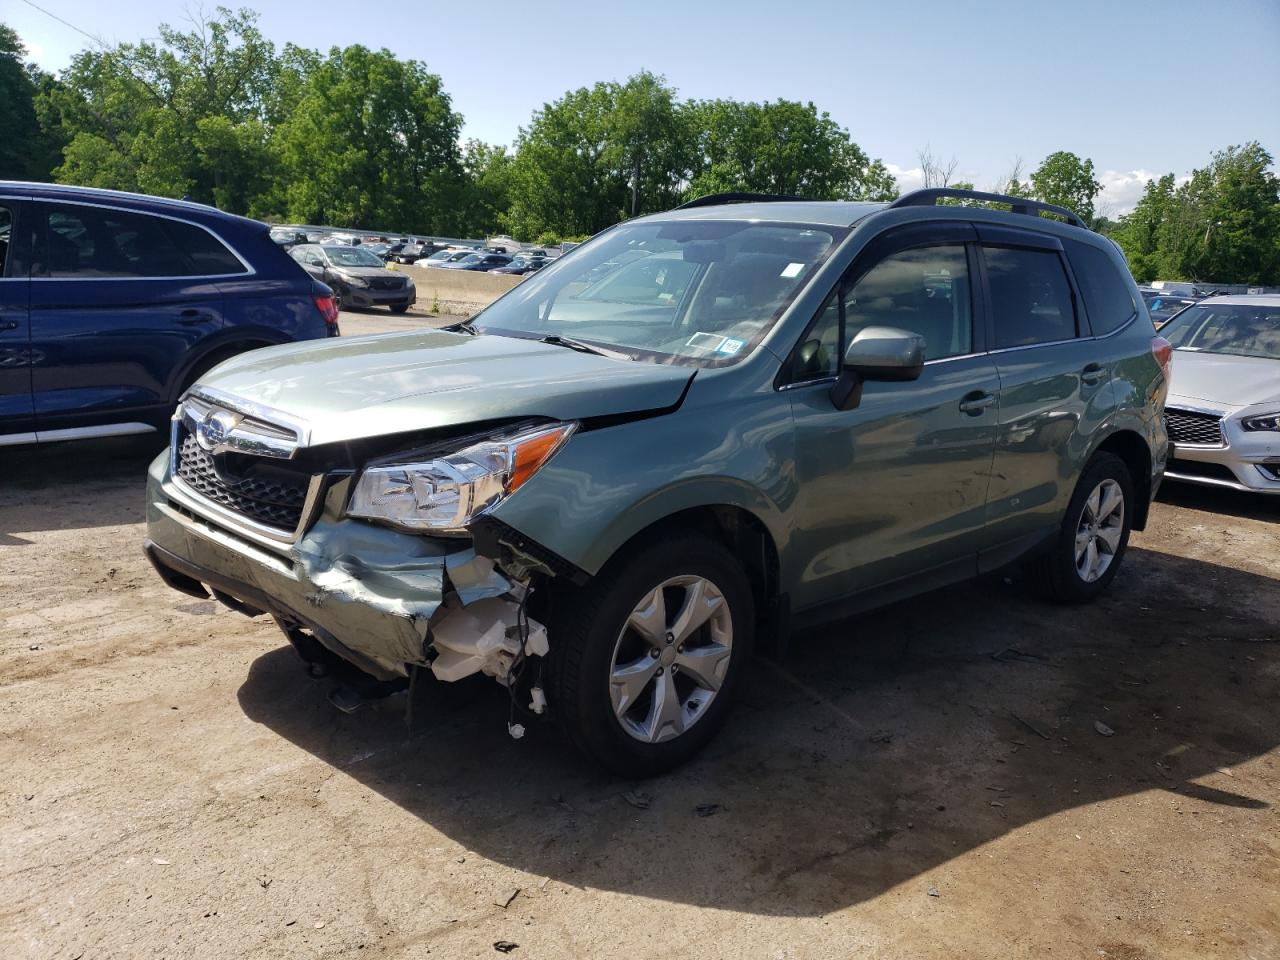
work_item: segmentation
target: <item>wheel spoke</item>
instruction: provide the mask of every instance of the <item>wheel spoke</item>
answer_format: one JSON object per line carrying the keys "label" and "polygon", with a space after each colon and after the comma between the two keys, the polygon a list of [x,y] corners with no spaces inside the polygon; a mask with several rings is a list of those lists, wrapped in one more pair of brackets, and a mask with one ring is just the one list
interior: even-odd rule
{"label": "wheel spoke", "polygon": [[723,598],[706,580],[698,579],[686,587],[684,602],[671,627],[671,631],[677,642],[683,642],[707,621],[724,602]]}
{"label": "wheel spoke", "polygon": [[701,687],[710,691],[717,691],[722,684],[729,660],[731,649],[720,644],[712,644],[705,646],[688,648],[682,653],[677,655],[675,662],[683,672]]}
{"label": "wheel spoke", "polygon": [[1122,505],[1123,497],[1118,484],[1109,483],[1100,487],[1101,495],[1101,502],[1096,517],[1098,521],[1106,520]]}
{"label": "wheel spoke", "polygon": [[684,721],[679,696],[675,686],[673,675],[667,670],[655,683],[652,703],[644,725],[645,738],[650,742],[656,742],[669,736],[677,736],[684,731]]}
{"label": "wheel spoke", "polygon": [[1085,514],[1091,522],[1099,520],[1099,513],[1101,497],[1101,486],[1095,488],[1087,499],[1085,505]]}
{"label": "wheel spoke", "polygon": [[653,679],[659,665],[658,660],[645,656],[628,664],[616,666],[611,675],[610,691],[616,714],[620,717],[630,709]]}
{"label": "wheel spoke", "polygon": [[1091,581],[1096,578],[1096,570],[1098,563],[1098,553],[1095,540],[1091,538],[1090,542],[1086,550],[1085,561],[1084,580]]}
{"label": "wheel spoke", "polygon": [[1085,553],[1092,538],[1088,531],[1086,530],[1077,533],[1075,540],[1075,558],[1078,567]]}
{"label": "wheel spoke", "polygon": [[628,625],[656,648],[664,645],[667,631],[665,602],[662,588],[658,587],[651,591],[632,612],[628,620]]}
{"label": "wheel spoke", "polygon": [[1097,537],[1099,543],[1105,552],[1113,556],[1116,554],[1121,538],[1123,528],[1120,524],[1112,527],[1104,527],[1099,529]]}

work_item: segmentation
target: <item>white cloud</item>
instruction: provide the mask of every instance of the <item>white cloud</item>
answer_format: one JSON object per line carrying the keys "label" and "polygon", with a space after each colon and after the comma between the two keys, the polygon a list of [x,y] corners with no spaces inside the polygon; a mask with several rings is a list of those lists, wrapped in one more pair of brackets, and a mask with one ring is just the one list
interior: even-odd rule
{"label": "white cloud", "polygon": [[[1147,181],[1159,179],[1163,174],[1145,169],[1138,169],[1129,171],[1106,170],[1097,177],[1103,188],[1095,202],[1095,210],[1109,217],[1114,218],[1131,212],[1143,195]],[[1175,176],[1175,184],[1180,186],[1190,180],[1190,175]]]}
{"label": "white cloud", "polygon": [[25,38],[21,41],[26,50],[26,60],[39,64],[43,64],[45,54],[45,50],[43,46],[37,42]]}
{"label": "white cloud", "polygon": [[921,188],[923,184],[923,169],[918,166],[911,168],[905,168],[892,163],[885,163],[886,167],[895,180],[900,192],[905,193]]}

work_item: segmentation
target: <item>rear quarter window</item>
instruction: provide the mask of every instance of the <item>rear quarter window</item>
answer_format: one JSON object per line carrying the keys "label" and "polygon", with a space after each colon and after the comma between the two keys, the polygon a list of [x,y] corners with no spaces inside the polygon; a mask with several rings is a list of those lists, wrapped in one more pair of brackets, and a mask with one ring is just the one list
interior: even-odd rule
{"label": "rear quarter window", "polygon": [[1137,310],[1127,278],[1122,275],[1115,261],[1104,251],[1090,244],[1067,240],[1064,244],[1083,298],[1090,326],[1094,335],[1104,335],[1121,327],[1133,317]]}

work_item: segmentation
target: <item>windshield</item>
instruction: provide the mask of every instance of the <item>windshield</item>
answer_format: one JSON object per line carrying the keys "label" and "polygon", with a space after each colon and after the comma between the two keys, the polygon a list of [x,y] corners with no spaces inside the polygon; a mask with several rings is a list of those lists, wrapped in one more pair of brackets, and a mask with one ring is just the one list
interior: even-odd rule
{"label": "windshield", "polygon": [[1280,359],[1280,304],[1209,304],[1189,307],[1161,329],[1161,335],[1177,349],[1210,353]]}
{"label": "windshield", "polygon": [[544,268],[474,318],[479,329],[533,337],[562,336],[619,349],[650,360],[717,366],[745,356],[757,344],[846,231],[842,228],[705,220],[619,225]]}
{"label": "windshield", "polygon": [[455,259],[462,264],[469,264],[481,262],[482,257],[476,254],[469,254]]}
{"label": "windshield", "polygon": [[358,267],[380,267],[384,264],[375,254],[360,247],[328,247],[324,250],[329,259],[335,266]]}

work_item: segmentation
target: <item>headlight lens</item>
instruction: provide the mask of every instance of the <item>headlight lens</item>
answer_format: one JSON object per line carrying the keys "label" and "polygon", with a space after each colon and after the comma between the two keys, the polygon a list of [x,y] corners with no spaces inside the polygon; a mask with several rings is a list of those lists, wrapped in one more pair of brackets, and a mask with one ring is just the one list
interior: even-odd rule
{"label": "headlight lens", "polygon": [[1240,422],[1245,431],[1280,431],[1280,412],[1253,416],[1244,419]]}
{"label": "headlight lens", "polygon": [[385,521],[411,530],[461,534],[469,522],[517,490],[545,464],[574,432],[578,424],[571,422],[531,428],[477,442],[457,452],[426,461],[372,466],[363,471],[353,492],[347,510],[349,516]]}
{"label": "headlight lens", "polygon": [[358,287],[362,288],[368,286],[368,282],[364,279],[360,277],[344,273],[339,275],[344,282],[353,287]]}

